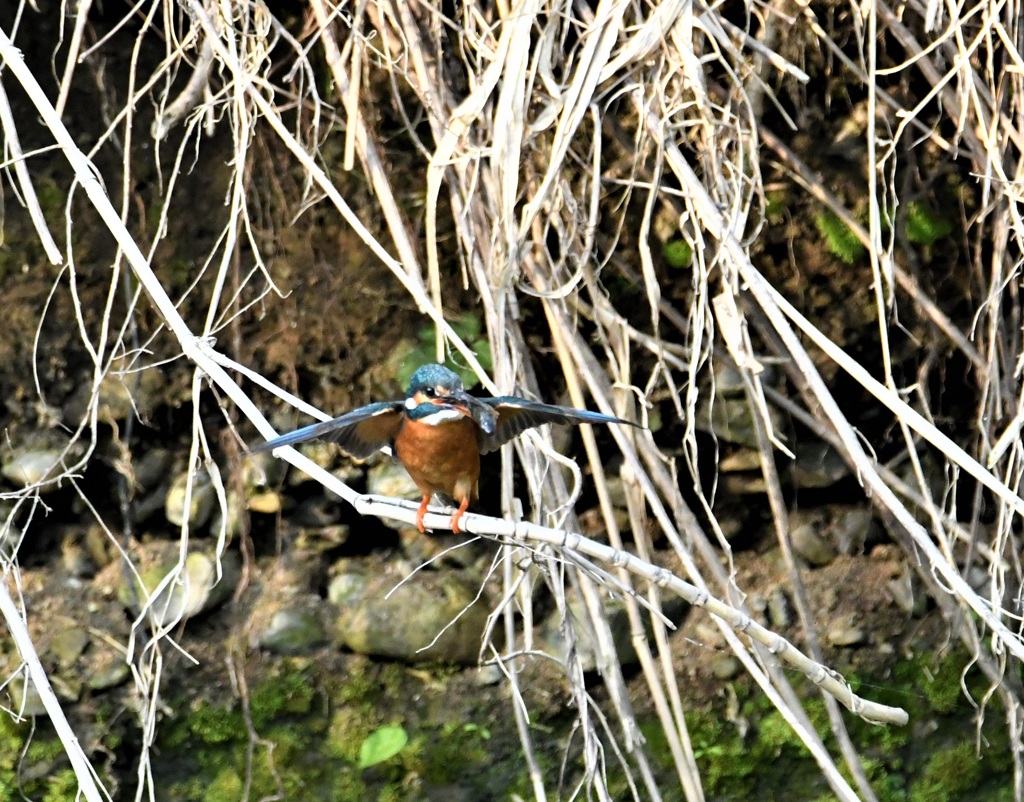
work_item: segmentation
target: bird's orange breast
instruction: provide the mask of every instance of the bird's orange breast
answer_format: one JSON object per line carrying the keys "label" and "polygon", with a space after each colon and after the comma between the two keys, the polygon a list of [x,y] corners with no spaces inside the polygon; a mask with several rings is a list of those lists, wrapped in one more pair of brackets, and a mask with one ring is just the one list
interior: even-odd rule
{"label": "bird's orange breast", "polygon": [[464,499],[475,502],[480,471],[480,458],[475,424],[469,417],[461,418],[432,425],[406,419],[394,440],[396,456],[422,492],[427,495],[440,492],[460,502]]}

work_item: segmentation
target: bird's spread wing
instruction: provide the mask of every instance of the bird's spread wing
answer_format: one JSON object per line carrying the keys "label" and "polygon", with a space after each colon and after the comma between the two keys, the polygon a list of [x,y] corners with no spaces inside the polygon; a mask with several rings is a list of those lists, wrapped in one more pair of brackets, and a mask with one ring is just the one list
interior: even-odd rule
{"label": "bird's spread wing", "polygon": [[492,433],[478,432],[479,451],[484,454],[497,450],[502,445],[527,429],[547,424],[618,423],[636,426],[633,422],[600,413],[539,403],[512,396],[479,399],[493,408],[497,415],[497,422]]}
{"label": "bird's spread wing", "polygon": [[316,438],[336,443],[347,453],[357,458],[366,458],[390,443],[400,428],[404,404],[400,401],[376,403],[361,407],[331,420],[304,427],[253,447],[250,453],[258,453]]}

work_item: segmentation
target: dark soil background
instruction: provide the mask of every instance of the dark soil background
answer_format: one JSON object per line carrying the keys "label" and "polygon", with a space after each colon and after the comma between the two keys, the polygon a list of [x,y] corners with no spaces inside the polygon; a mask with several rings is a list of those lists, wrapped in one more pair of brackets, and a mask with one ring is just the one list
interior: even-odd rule
{"label": "dark soil background", "polygon": [[[494,667],[475,667],[480,631],[459,632],[424,664],[417,652],[368,647],[332,594],[338,576],[385,577],[349,606],[372,612],[402,576],[419,576],[433,598],[458,599],[465,588],[482,587],[479,628],[502,591],[489,569],[496,545],[485,540],[437,557],[458,540],[426,537],[367,519],[282,462],[246,460],[246,445],[260,438],[226,398],[209,385],[193,396],[194,369],[124,264],[114,273],[117,249],[20,87],[4,72],[3,82],[49,230],[74,263],[50,265],[7,169],[2,198],[0,377],[3,546],[8,580],[75,731],[114,800],[137,798],[153,786],[158,799],[513,799],[533,796],[512,706],[524,703],[549,791],[568,800],[585,774],[573,696],[554,660],[528,660],[515,698]],[[223,313],[210,330],[219,351],[332,415],[401,393],[411,367],[430,360],[433,328],[392,274],[320,197],[273,132],[255,123],[244,169],[248,229],[228,256],[219,251],[236,165],[226,111],[198,136],[177,127],[159,144],[151,136],[157,89],[128,96],[166,57],[165,43],[139,10],[108,2],[89,11],[84,45],[104,42],[79,65],[62,120],[102,174],[106,190],[190,327],[203,332],[219,259],[230,261]],[[773,422],[797,460],[776,453],[797,556],[824,660],[866,697],[909,710],[907,728],[870,727],[851,716],[850,734],[876,798],[886,800],[1014,799],[1011,743],[992,676],[977,666],[956,623],[921,583],[916,566],[841,459],[824,446],[813,423],[772,400]],[[766,194],[746,241],[752,262],[789,301],[875,376],[883,377],[876,299],[867,255],[792,175],[796,158],[863,222],[867,214],[866,96],[799,21],[774,47],[810,77],[804,84],[772,75],[758,169]],[[709,530],[712,512],[733,553],[720,552],[753,615],[801,647],[807,635],[794,609],[791,575],[773,530],[746,400],[729,398],[731,360],[718,340],[714,359],[699,375],[695,463],[685,458],[689,419],[677,415],[686,375],[678,370],[675,396],[662,383],[646,398],[653,441],[675,463],[679,491]],[[707,799],[832,799],[833,790],[706,615],[681,603],[664,611],[674,623],[670,659]],[[896,251],[924,294],[959,331],[970,331],[987,287],[972,266],[992,258],[994,246],[970,238],[968,227],[984,209],[970,166],[923,137],[897,161]],[[979,419],[988,380],[903,290],[895,294],[887,339],[895,382],[928,410],[935,426],[973,454],[1008,422]],[[212,555],[221,515],[228,517],[226,594],[203,596],[157,650],[151,625],[138,622],[138,587],[122,556],[145,570],[177,557],[180,528],[174,519],[197,428],[203,431],[229,502],[223,511],[208,480],[206,515],[193,511],[189,550]],[[0,781],[1,798],[74,799],[77,786],[46,716],[36,716],[13,641],[0,639],[7,693]],[[647,197],[610,184],[601,201],[609,225],[594,232],[603,293],[638,332],[653,337],[638,238]],[[422,235],[427,174],[419,143],[436,146],[423,119],[404,120],[387,73],[371,60],[362,103],[381,141],[402,213]],[[695,297],[694,267],[679,255],[679,188],[670,185],[649,238],[667,331],[682,338]],[[823,354],[813,354],[836,399],[880,463],[912,482],[904,437],[893,417]],[[442,196],[440,247],[446,316],[483,357],[489,350],[479,291],[463,279],[465,263],[449,198]],[[664,800],[685,798],[619,606],[609,602],[631,700]],[[1016,526],[1002,523],[1003,509],[931,451],[922,471],[949,513],[983,531],[1006,530],[1006,559],[1016,563]],[[71,22],[55,2],[25,10],[15,43],[53,101]],[[543,304],[523,279],[516,322],[545,401],[569,403]],[[386,226],[362,171],[343,171],[344,121],[340,102],[316,147],[340,193],[379,237]],[[636,120],[627,101],[608,96],[601,122],[610,174],[632,163]],[[782,398],[800,398],[766,325],[749,309],[754,350],[765,357],[764,384]],[[307,453],[360,490],[379,488],[387,457],[359,465],[331,448]],[[1017,587],[993,588],[983,567],[987,545],[960,542],[954,552],[962,573],[983,595],[1015,599]],[[23,457],[63,452],[71,474],[26,494]],[[539,651],[564,647],[555,603],[541,586],[534,599]],[[813,9],[842,47],[855,53],[851,7],[814,3]],[[309,420],[241,376],[240,381],[280,431]],[[298,2],[266,6],[288,34],[310,44],[311,13]],[[603,538],[605,527],[588,471],[576,509],[583,534]],[[485,461],[478,511],[500,515],[499,457]],[[838,755],[828,716],[810,683],[794,677],[813,724]],[[930,87],[898,70],[882,88],[912,108]],[[651,518],[652,562],[681,574],[678,559]],[[106,326],[116,342],[101,385],[90,350]],[[898,65],[909,55],[891,33],[879,37],[879,64]],[[611,757],[605,783],[611,799],[631,798],[625,774]],[[591,663],[582,679],[598,706],[611,703],[601,672]],[[920,112],[946,141],[958,134],[934,100]],[[366,755],[396,727],[407,740],[384,760]],[[437,633],[460,610],[457,604],[410,626]],[[602,430],[597,443],[622,496],[611,436]],[[318,50],[310,59],[320,90],[331,103],[329,73]],[[651,351],[637,347],[633,371],[639,378],[657,370]],[[681,145],[705,175],[712,171],[696,137]],[[579,436],[558,433],[560,451],[584,462]],[[726,3],[721,18],[748,27],[745,8]],[[1004,683],[1019,691],[1019,665],[1001,662]],[[728,78],[709,61],[708,86],[721,94]],[[132,677],[160,678],[155,704]],[[162,83],[174,97],[190,75],[183,69]],[[310,112],[292,102],[286,119],[299,128]],[[599,328],[581,315],[578,330],[597,342]],[[516,495],[529,499],[528,479],[517,471]],[[14,11],[4,8],[0,28],[11,32]],[[214,70],[210,91],[223,90],[226,76]],[[120,109],[133,108],[130,143]],[[633,549],[625,502],[616,502]],[[881,109],[882,127],[896,125],[896,115]],[[1007,300],[1008,331],[1017,309]]]}

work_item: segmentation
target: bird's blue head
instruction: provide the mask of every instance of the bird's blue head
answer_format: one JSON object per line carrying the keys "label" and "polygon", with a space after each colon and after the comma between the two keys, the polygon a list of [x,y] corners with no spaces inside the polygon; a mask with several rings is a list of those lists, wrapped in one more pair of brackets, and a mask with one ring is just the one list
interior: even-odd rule
{"label": "bird's blue head", "polygon": [[464,390],[463,383],[457,374],[441,365],[437,364],[427,364],[419,367],[411,376],[407,393],[407,397],[414,397],[418,392],[439,397],[452,392],[460,392]]}
{"label": "bird's blue head", "polygon": [[493,408],[466,392],[462,382],[457,374],[439,364],[429,364],[419,367],[411,376],[405,402],[406,412],[411,419],[430,424],[437,425],[463,417],[469,417],[487,434],[493,433],[497,424],[497,415]]}

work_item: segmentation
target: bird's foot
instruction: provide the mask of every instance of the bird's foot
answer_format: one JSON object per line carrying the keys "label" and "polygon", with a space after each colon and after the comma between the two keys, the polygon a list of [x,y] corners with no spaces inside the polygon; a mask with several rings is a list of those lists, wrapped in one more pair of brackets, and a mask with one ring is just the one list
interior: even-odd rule
{"label": "bird's foot", "polygon": [[[460,528],[459,523],[462,516],[466,511],[469,505],[469,500],[467,499],[461,502],[459,506],[450,519],[450,527],[454,534],[461,534],[463,530]],[[428,506],[431,499],[431,496],[424,496],[420,505],[417,511],[415,520],[417,528],[420,532],[425,534],[427,530],[424,523],[424,517],[428,510]]]}
{"label": "bird's foot", "polygon": [[459,526],[459,522],[462,516],[466,511],[470,501],[466,499],[460,503],[459,509],[451,516],[450,525],[453,533],[458,534],[462,531]]}
{"label": "bird's foot", "polygon": [[425,534],[426,530],[424,522],[424,516],[427,511],[430,499],[430,495],[425,495],[417,511],[415,520],[417,529],[420,533]]}

